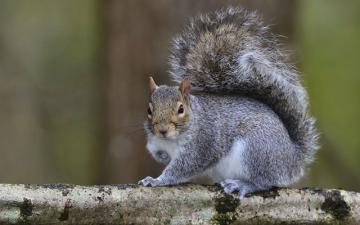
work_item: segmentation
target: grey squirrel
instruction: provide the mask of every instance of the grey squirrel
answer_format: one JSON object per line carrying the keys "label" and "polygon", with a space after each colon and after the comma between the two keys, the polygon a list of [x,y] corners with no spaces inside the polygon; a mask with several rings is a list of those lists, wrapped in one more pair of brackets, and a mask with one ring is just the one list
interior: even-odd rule
{"label": "grey squirrel", "polygon": [[138,182],[142,185],[153,186],[172,185],[187,182],[210,184],[220,183],[226,193],[238,191],[240,199],[250,192],[266,190],[274,186],[287,186],[295,182],[304,175],[305,167],[311,163],[318,148],[317,139],[318,135],[314,124],[316,120],[308,114],[308,99],[307,94],[299,79],[299,75],[292,65],[287,62],[287,56],[282,50],[275,35],[270,32],[268,27],[263,25],[262,20],[256,13],[237,8],[228,8],[194,18],[184,32],[174,39],[170,60],[170,75],[180,86],[157,86],[155,82],[150,76],[150,95],[148,113],[148,120],[144,123],[147,134],[147,148],[156,160],[167,165],[158,178],[147,177]]}

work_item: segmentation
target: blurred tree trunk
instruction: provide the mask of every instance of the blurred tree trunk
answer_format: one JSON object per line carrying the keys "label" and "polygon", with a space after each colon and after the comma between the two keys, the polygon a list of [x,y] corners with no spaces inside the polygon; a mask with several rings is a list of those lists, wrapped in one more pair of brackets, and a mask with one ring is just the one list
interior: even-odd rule
{"label": "blurred tree trunk", "polygon": [[158,83],[168,83],[167,74],[167,61],[169,42],[174,34],[181,31],[189,17],[231,5],[236,6],[242,6],[249,9],[256,9],[259,13],[263,14],[267,24],[274,24],[273,28],[274,32],[289,37],[288,42],[293,36],[293,27],[295,15],[295,1],[280,0],[272,1],[249,0],[245,1],[228,1],[206,0],[192,1],[188,0],[180,1],[171,0],[167,1],[125,0],[121,1],[107,0],[104,4],[104,14],[105,30],[107,79],[106,83],[107,89],[107,109],[108,115],[107,126],[109,138],[108,146],[104,161],[107,170],[106,181],[113,183],[134,182],[147,175],[157,176],[160,168],[149,156],[145,149],[145,136],[142,125],[145,118],[148,96],[147,78],[151,74]]}
{"label": "blurred tree trunk", "polygon": [[97,170],[98,158],[94,156],[97,152],[99,135],[103,130],[96,127],[97,120],[101,118],[97,112],[103,93],[99,88],[96,70],[97,40],[98,35],[97,28],[96,5],[95,0],[63,1],[20,1],[2,0],[0,4],[0,183],[38,183],[65,182],[83,184],[93,183],[97,178]]}

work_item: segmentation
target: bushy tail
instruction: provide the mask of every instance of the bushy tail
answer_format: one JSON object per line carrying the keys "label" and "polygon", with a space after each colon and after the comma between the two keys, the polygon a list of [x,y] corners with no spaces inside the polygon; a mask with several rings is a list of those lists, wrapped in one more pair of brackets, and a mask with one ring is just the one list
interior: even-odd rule
{"label": "bushy tail", "polygon": [[298,148],[303,158],[307,163],[311,162],[318,147],[317,142],[317,132],[314,125],[315,121],[308,113],[308,103],[307,94],[300,81],[298,73],[286,59],[287,55],[282,51],[275,36],[269,32],[268,27],[264,26],[262,20],[256,14],[240,9],[229,8],[206,15],[200,16],[192,20],[190,24],[181,35],[175,38],[170,60],[171,67],[170,74],[175,81],[179,82],[185,77],[190,77],[192,82],[193,90],[202,92],[240,94],[255,98],[267,104],[277,113],[284,123],[291,138]]}

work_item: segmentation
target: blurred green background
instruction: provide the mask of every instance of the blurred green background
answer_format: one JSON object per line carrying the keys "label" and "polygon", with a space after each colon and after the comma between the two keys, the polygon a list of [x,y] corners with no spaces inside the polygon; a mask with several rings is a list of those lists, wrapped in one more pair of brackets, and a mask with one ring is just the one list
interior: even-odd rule
{"label": "blurred green background", "polygon": [[167,60],[169,43],[173,35],[181,31],[189,16],[231,5],[245,7],[263,14],[267,24],[271,24],[274,32],[287,37],[280,40],[293,50],[293,59],[301,72],[310,95],[312,113],[316,116],[321,134],[321,149],[307,176],[297,186],[316,186],[360,191],[360,138],[358,130],[360,126],[360,75],[358,71],[360,46],[360,1],[310,0],[295,1],[281,0],[271,1],[231,0],[225,1],[209,0],[189,1],[163,0],[151,1],[141,0],[105,1],[87,0],[34,0],[30,1],[16,0],[0,0],[0,183],[47,183],[62,182],[82,184],[117,183],[133,183],[147,175],[156,176],[161,170],[161,166],[151,159],[145,149],[144,133],[142,127],[148,98],[147,77],[152,74],[159,83],[167,83]]}

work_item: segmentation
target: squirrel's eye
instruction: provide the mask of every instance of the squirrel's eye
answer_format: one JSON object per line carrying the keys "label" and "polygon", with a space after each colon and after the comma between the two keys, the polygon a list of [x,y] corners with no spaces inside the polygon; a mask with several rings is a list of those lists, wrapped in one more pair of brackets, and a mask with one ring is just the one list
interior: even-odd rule
{"label": "squirrel's eye", "polygon": [[151,112],[150,106],[147,110],[148,115],[152,115],[152,110]]}
{"label": "squirrel's eye", "polygon": [[178,114],[180,114],[184,113],[184,108],[182,104],[181,103],[178,109]]}

